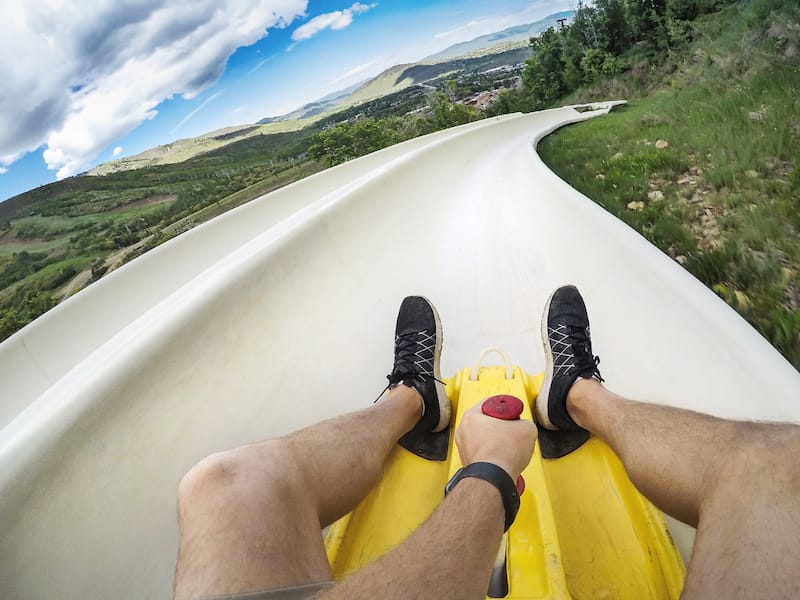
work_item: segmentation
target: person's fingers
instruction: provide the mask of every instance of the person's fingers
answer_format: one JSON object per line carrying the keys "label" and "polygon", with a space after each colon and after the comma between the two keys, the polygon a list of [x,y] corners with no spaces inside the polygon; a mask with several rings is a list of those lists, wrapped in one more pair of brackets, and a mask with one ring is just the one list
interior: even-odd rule
{"label": "person's fingers", "polygon": [[456,433],[456,442],[463,465],[475,462],[491,462],[503,468],[514,478],[526,467],[529,462],[533,452],[537,431],[535,424],[527,419],[507,421],[484,415],[481,410],[481,406],[477,405],[466,412]]}

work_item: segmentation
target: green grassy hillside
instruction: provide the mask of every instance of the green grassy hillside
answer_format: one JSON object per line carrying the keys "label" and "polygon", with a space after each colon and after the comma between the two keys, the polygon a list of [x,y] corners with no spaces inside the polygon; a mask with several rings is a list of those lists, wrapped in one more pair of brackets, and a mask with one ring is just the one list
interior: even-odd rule
{"label": "green grassy hillside", "polygon": [[181,163],[115,173],[104,176],[78,176],[35,189],[0,204],[0,341],[70,295],[135,257],[191,227],[263,194],[321,169],[323,164],[303,158],[311,142],[312,129],[301,132],[253,136]]}
{"label": "green grassy hillside", "polygon": [[628,97],[630,106],[603,118],[572,126],[545,139],[539,148],[543,159],[563,178],[645,236],[728,302],[800,369],[800,11],[795,3],[777,1],[740,3],[694,21],[691,31],[692,43],[655,64],[634,48],[624,58],[631,65],[624,74],[577,91],[566,100],[580,102],[601,98]]}

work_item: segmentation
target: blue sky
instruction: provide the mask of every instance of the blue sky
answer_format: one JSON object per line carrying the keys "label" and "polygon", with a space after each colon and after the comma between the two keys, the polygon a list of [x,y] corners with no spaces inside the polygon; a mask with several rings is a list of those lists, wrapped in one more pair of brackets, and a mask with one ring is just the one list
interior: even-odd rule
{"label": "blue sky", "polygon": [[283,113],[375,75],[396,64],[416,61],[456,43],[570,8],[570,0],[378,0],[374,2],[315,0],[92,0],[79,7],[57,0],[5,0],[0,7],[0,67],[5,86],[0,92],[0,200],[84,170],[117,157],[132,155],[160,144]]}

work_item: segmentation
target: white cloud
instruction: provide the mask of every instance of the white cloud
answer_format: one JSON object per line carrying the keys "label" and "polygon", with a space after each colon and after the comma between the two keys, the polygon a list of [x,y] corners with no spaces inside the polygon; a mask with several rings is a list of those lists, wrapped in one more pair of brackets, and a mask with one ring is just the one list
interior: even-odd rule
{"label": "white cloud", "polygon": [[353,16],[364,13],[377,6],[375,2],[368,5],[356,2],[349,8],[339,11],[321,14],[313,18],[309,21],[296,29],[292,34],[292,39],[297,42],[309,39],[326,29],[339,30],[346,28],[352,23]]}
{"label": "white cloud", "polygon": [[265,64],[274,58],[274,55],[262,60],[255,66],[248,71],[245,76],[249,76],[256,72],[257,71]]}
{"label": "white cloud", "polygon": [[123,149],[121,146],[116,146],[113,150],[113,157],[117,157],[118,156],[122,153]]}
{"label": "white cloud", "polygon": [[434,35],[434,39],[441,39],[455,36],[459,36],[467,32],[472,32],[477,27],[488,22],[487,18],[480,20],[473,20],[464,25],[455,28],[447,31],[438,33]]}
{"label": "white cloud", "polygon": [[8,170],[7,168],[3,167],[0,166],[0,174],[5,174]]}
{"label": "white cloud", "polygon": [[197,107],[193,110],[185,117],[172,129],[170,133],[173,133],[191,119],[199,112],[208,104],[214,100],[220,95],[222,94],[224,90],[219,90],[205,100]]}
{"label": "white cloud", "polygon": [[265,35],[268,28],[285,27],[305,12],[308,0],[93,0],[90,11],[84,4],[57,0],[3,0],[0,4],[0,72],[3,80],[0,98],[0,166],[7,166],[25,154],[46,144],[43,158],[60,179],[84,170],[102,149],[156,115],[155,109],[163,100],[179,96],[190,100],[219,80],[227,61],[238,47],[250,45]]}

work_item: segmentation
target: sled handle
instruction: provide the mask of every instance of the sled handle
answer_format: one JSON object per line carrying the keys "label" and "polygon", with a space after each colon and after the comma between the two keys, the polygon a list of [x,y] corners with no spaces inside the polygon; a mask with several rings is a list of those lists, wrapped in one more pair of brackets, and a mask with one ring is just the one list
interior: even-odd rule
{"label": "sled handle", "polygon": [[506,379],[513,379],[513,367],[509,355],[503,350],[497,347],[490,347],[483,350],[476,361],[475,365],[471,372],[470,379],[473,381],[477,381],[478,377],[478,373],[482,362],[486,356],[492,353],[498,354],[503,360],[506,371]]}

